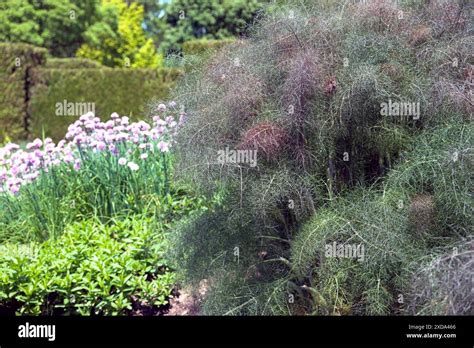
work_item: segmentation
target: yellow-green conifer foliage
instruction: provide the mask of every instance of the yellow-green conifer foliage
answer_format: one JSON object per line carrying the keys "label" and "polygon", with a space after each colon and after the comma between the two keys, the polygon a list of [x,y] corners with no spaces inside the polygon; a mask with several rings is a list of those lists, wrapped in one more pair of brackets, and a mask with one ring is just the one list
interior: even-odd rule
{"label": "yellow-green conifer foliage", "polygon": [[86,33],[86,43],[81,46],[77,52],[77,56],[96,60],[102,64],[114,67],[149,68],[157,68],[163,65],[163,58],[157,52],[152,39],[146,37],[144,29],[141,27],[144,17],[144,7],[136,2],[129,5],[122,0],[102,0],[99,14],[103,20],[91,26]]}

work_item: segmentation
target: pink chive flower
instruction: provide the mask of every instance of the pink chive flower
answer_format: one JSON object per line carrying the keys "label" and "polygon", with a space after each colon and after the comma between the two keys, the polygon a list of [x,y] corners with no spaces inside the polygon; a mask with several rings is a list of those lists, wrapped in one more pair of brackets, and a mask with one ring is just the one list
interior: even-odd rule
{"label": "pink chive flower", "polygon": [[169,143],[162,141],[161,140],[158,144],[158,148],[159,148],[161,152],[168,152],[169,150]]}
{"label": "pink chive flower", "polygon": [[161,119],[160,117],[159,119],[158,119],[155,121],[156,125],[160,126],[164,126],[167,125],[166,121]]}
{"label": "pink chive flower", "polygon": [[106,122],[104,126],[107,129],[112,129],[114,126],[114,121],[112,120],[110,120]]}
{"label": "pink chive flower", "polygon": [[139,121],[141,122],[138,122],[136,126],[137,126],[140,131],[146,131],[150,129],[151,128],[149,124],[143,121]]}
{"label": "pink chive flower", "polygon": [[3,169],[1,169],[0,172],[0,182],[5,181],[7,177],[7,171]]}
{"label": "pink chive flower", "polygon": [[121,158],[118,160],[118,164],[123,166],[124,165],[128,162],[127,161],[126,159],[122,157],[123,158]]}
{"label": "pink chive flower", "polygon": [[79,121],[86,122],[90,120],[94,117],[94,114],[91,112],[89,112],[85,114],[81,116],[80,115]]}
{"label": "pink chive flower", "polygon": [[134,162],[130,162],[126,165],[131,169],[129,170],[135,171],[139,170],[139,166],[135,163]]}
{"label": "pink chive flower", "polygon": [[96,146],[99,151],[104,151],[106,148],[107,147],[105,143],[101,141],[99,142],[98,142]]}
{"label": "pink chive flower", "polygon": [[85,136],[81,135],[77,135],[74,139],[74,143],[79,145],[80,144],[84,142],[85,142],[86,139]]}
{"label": "pink chive flower", "polygon": [[31,182],[37,179],[40,173],[39,172],[36,172],[32,173],[24,175],[24,179],[28,181],[32,181]]}
{"label": "pink chive flower", "polygon": [[129,124],[129,118],[127,116],[123,116],[121,119],[121,125],[124,126]]}
{"label": "pink chive flower", "polygon": [[9,143],[5,146],[4,150],[8,152],[10,151],[14,151],[19,149],[21,147],[18,145],[13,143]]}
{"label": "pink chive flower", "polygon": [[157,129],[156,127],[156,130],[158,134],[159,135],[163,134],[165,131],[166,130],[165,127],[161,126],[160,125]]}
{"label": "pink chive flower", "polygon": [[43,143],[42,142],[40,139],[35,139],[34,141],[26,145],[27,150],[38,149],[42,146]]}
{"label": "pink chive flower", "polygon": [[42,151],[40,150],[35,150],[34,153],[35,156],[40,159],[44,157],[44,155]]}
{"label": "pink chive flower", "polygon": [[79,171],[81,167],[81,161],[78,159],[77,158],[74,162],[74,166],[73,167],[75,171]]}
{"label": "pink chive flower", "polygon": [[53,144],[47,144],[45,147],[45,152],[49,154],[53,152],[55,148],[55,145]]}
{"label": "pink chive flower", "polygon": [[19,193],[20,189],[19,185],[12,185],[14,186],[10,186],[10,191],[12,194],[17,195]]}
{"label": "pink chive flower", "polygon": [[119,152],[118,151],[115,145],[113,144],[112,144],[108,145],[109,152],[110,151],[115,154]]}
{"label": "pink chive flower", "polygon": [[95,129],[95,124],[92,122],[90,121],[85,124],[85,128],[90,130]]}
{"label": "pink chive flower", "polygon": [[74,160],[74,156],[73,158],[72,154],[67,154],[64,158],[64,162],[67,163],[72,163]]}

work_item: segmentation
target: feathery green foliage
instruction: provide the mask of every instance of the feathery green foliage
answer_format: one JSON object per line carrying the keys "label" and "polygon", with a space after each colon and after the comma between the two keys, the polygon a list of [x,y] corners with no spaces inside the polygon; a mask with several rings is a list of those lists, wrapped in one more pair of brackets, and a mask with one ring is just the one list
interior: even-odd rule
{"label": "feathery green foliage", "polygon": [[[407,297],[411,278],[419,259],[430,253],[433,246],[451,242],[472,228],[472,202],[468,193],[472,183],[468,173],[471,168],[470,149],[472,128],[468,123],[472,107],[468,95],[472,58],[468,55],[473,26],[465,19],[470,8],[463,2],[433,1],[427,4],[407,2],[400,5],[388,0],[366,3],[353,1],[311,6],[305,3],[272,8],[252,30],[249,38],[224,47],[213,56],[193,61],[175,94],[190,117],[178,137],[179,150],[177,167],[180,178],[209,193],[224,187],[223,211],[210,212],[186,222],[176,232],[174,245],[190,262],[181,264],[178,271],[187,282],[207,279],[211,285],[203,307],[207,314],[383,314],[404,313],[404,305],[398,301],[400,295]],[[325,257],[325,246],[333,242],[365,245],[365,260]],[[244,163],[218,161],[218,152],[226,149],[257,150],[258,157],[256,168]],[[420,113],[408,115],[383,115],[382,104],[390,102],[418,102]],[[442,156],[456,151],[463,160],[451,162]],[[232,247],[237,247],[243,261],[232,260]],[[457,65],[453,63],[453,56],[442,54],[456,46]]]}

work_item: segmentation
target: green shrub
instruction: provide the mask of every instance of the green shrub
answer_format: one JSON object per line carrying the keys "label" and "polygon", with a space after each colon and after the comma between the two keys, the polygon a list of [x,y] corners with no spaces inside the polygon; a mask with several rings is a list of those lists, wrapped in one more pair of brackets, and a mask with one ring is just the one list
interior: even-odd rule
{"label": "green shrub", "polygon": [[[191,0],[176,0],[167,4],[164,10],[164,16],[159,18],[165,26],[166,30],[160,30],[162,38],[160,45],[160,50],[166,55],[176,52],[181,52],[183,43],[190,40],[195,40],[196,38],[213,40],[243,36],[247,34],[248,25],[258,18],[267,1],[255,0],[242,0],[210,2]],[[185,9],[185,12],[179,12]]]}
{"label": "green shrub", "polygon": [[[292,265],[295,278],[301,282],[305,279],[304,294],[299,300],[301,306],[307,306],[306,311],[314,314],[333,315],[342,314],[375,315],[389,315],[392,311],[392,305],[397,295],[404,292],[410,277],[410,263],[422,254],[418,246],[424,246],[416,240],[414,235],[408,233],[408,221],[407,206],[400,208],[397,202],[409,199],[402,192],[386,191],[383,195],[367,193],[361,190],[334,202],[332,206],[327,209],[318,210],[314,216],[299,233],[292,244]],[[336,242],[338,246],[347,244],[364,246],[364,258],[335,258],[325,255],[326,247]]]}
{"label": "green shrub", "polygon": [[163,229],[155,220],[141,216],[135,216],[122,221],[114,221],[108,226],[92,220],[75,223],[67,226],[62,236],[55,240],[50,240],[42,244],[16,245],[7,244],[1,246],[0,271],[0,311],[9,309],[17,314],[42,315],[74,314],[89,315],[118,315],[129,314],[135,310],[153,309],[167,304],[174,282],[174,277],[167,267],[163,255],[166,245],[163,235]]}
{"label": "green shrub", "polygon": [[[462,256],[462,251],[469,252],[472,243],[467,240],[472,233],[474,202],[470,193],[474,155],[470,147],[474,133],[472,124],[451,124],[425,133],[415,138],[409,151],[404,154],[404,160],[389,173],[381,191],[375,192],[361,188],[347,196],[336,199],[328,208],[318,210],[298,234],[292,244],[292,270],[297,279],[308,279],[310,290],[318,295],[317,301],[308,292],[301,300],[308,311],[318,314],[358,314],[385,315],[394,313],[399,295],[406,299],[399,309],[412,313],[435,314],[466,314],[469,301],[468,291],[465,285],[472,273],[460,260],[468,261],[468,255]],[[336,259],[324,257],[325,245],[333,242],[355,244],[362,243],[365,247],[365,259],[361,262],[354,259]],[[458,247],[461,256],[453,255],[449,252],[459,239],[466,241]],[[452,264],[440,255],[439,248],[452,260]],[[449,283],[458,278],[459,287]]]}
{"label": "green shrub", "polygon": [[432,195],[436,209],[436,224],[445,238],[455,236],[466,237],[471,233],[474,220],[472,213],[474,202],[470,189],[473,184],[472,173],[474,169],[474,154],[472,148],[474,129],[472,123],[457,124],[452,122],[438,127],[417,137],[413,143],[410,151],[404,155],[404,161],[394,170],[390,174],[387,179],[387,186],[423,194]]}
{"label": "green shrub", "polygon": [[27,124],[29,116],[27,112],[26,106],[29,96],[27,91],[30,77],[31,77],[31,68],[43,64],[45,60],[47,51],[27,44],[20,44],[0,43],[0,89],[2,92],[0,96],[0,144],[7,136],[14,139],[25,137],[27,132]]}
{"label": "green shrub", "polygon": [[[389,314],[397,312],[393,297],[406,290],[417,258],[430,253],[432,244],[450,242],[454,235],[465,235],[467,226],[472,227],[472,220],[466,216],[470,206],[466,192],[470,184],[465,171],[456,172],[453,166],[444,168],[442,177],[434,168],[442,165],[441,152],[433,154],[433,169],[424,162],[426,154],[416,151],[425,134],[432,137],[437,124],[441,133],[451,127],[462,127],[472,113],[466,93],[472,68],[469,56],[471,26],[466,21],[448,29],[457,33],[435,39],[430,35],[414,41],[420,26],[436,26],[444,7],[449,7],[445,1],[434,1],[417,8],[401,5],[405,17],[399,18],[399,8],[391,1],[361,2],[339,2],[332,6],[283,6],[267,14],[251,31],[250,37],[222,47],[216,54],[192,61],[192,67],[176,90],[176,100],[185,106],[189,117],[178,135],[178,175],[207,193],[225,187],[224,216],[204,216],[177,230],[175,241],[178,250],[187,248],[189,264],[183,263],[181,272],[190,283],[197,276],[210,281],[211,289],[204,305],[207,314],[273,314],[290,313]],[[353,260],[331,261],[321,266],[319,254],[328,240],[343,242],[350,239],[359,242],[366,239],[369,260],[355,264]],[[257,167],[229,160],[225,164],[218,160],[218,151],[226,149],[258,151]],[[419,103],[420,115],[383,115],[381,103],[392,101]],[[224,257],[232,244],[245,246],[246,261],[239,266]],[[418,226],[413,213],[421,205],[421,215],[432,216],[439,208],[452,214],[437,215],[438,226],[428,219],[426,226]],[[216,240],[202,231],[207,219],[223,233]],[[396,186],[389,174],[395,168],[409,175]],[[446,52],[462,57],[455,68]],[[406,186],[416,178],[429,186]],[[290,293],[300,300],[293,306],[287,305]],[[425,175],[408,170],[417,162]],[[416,157],[403,165],[403,156],[408,157],[408,150]],[[459,7],[459,18],[465,18],[468,9]],[[456,141],[449,137],[450,146],[456,147]],[[398,209],[399,199],[405,205]],[[438,238],[447,235],[449,240]]]}
{"label": "green shrub", "polygon": [[87,28],[83,34],[84,42],[75,53],[77,57],[81,57],[91,59],[99,62],[104,65],[112,67],[147,68],[155,69],[161,67],[163,62],[163,56],[157,52],[154,42],[147,34],[143,25],[145,13],[144,6],[138,3],[127,3],[120,1],[109,1],[96,4],[97,16],[98,21]]}

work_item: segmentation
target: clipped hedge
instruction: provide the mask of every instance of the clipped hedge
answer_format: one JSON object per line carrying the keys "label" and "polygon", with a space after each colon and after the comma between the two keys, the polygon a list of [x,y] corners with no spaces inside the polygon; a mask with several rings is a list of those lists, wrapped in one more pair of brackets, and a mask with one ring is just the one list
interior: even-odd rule
{"label": "clipped hedge", "polygon": [[92,68],[109,68],[102,65],[98,62],[89,59],[83,58],[49,58],[46,63],[44,67],[46,68],[63,69],[71,69]]}
{"label": "clipped hedge", "polygon": [[15,138],[21,138],[26,136],[28,117],[26,105],[30,96],[28,90],[28,86],[30,82],[30,69],[38,65],[43,64],[46,58],[47,50],[26,44],[18,44],[0,43],[0,89],[3,93],[0,93],[0,144],[4,141],[6,137]]}
{"label": "clipped hedge", "polygon": [[195,55],[202,54],[206,52],[218,49],[228,44],[235,42],[235,39],[228,39],[214,40],[201,39],[197,40],[191,40],[183,43],[183,51],[184,55]]}
{"label": "clipped hedge", "polygon": [[143,69],[116,69],[102,68],[54,69],[41,67],[33,70],[33,85],[31,91],[31,98],[28,109],[32,121],[29,128],[29,137],[40,137],[43,133],[57,141],[65,135],[68,125],[75,121],[78,115],[72,116],[56,116],[56,109],[57,103],[71,102],[76,103],[94,103],[96,116],[107,118],[114,112],[129,116],[133,119],[143,117],[146,105],[153,99],[163,100],[167,98],[169,91],[181,74],[181,70],[168,68],[159,70]]}

